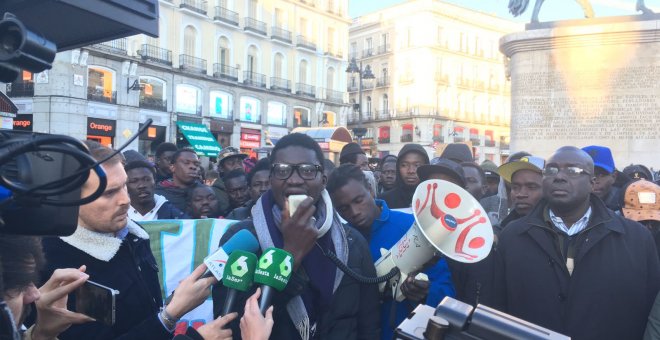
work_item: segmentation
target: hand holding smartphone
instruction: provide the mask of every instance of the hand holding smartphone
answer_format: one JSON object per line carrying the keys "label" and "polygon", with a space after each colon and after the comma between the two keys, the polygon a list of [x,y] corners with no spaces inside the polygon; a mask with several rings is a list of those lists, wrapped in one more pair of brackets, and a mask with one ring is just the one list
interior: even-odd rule
{"label": "hand holding smartphone", "polygon": [[110,326],[114,325],[115,321],[115,311],[116,297],[119,293],[118,291],[94,282],[88,280],[80,287],[75,292],[75,311],[91,317],[98,321]]}

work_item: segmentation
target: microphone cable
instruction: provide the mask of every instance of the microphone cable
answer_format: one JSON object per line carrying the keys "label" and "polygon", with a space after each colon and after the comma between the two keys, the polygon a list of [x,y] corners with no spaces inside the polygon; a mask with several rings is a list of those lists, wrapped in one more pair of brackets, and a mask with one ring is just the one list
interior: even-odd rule
{"label": "microphone cable", "polygon": [[359,282],[365,284],[377,284],[381,283],[386,282],[400,274],[400,269],[396,267],[392,268],[389,273],[379,277],[368,277],[363,275],[356,272],[351,269],[339,259],[335,253],[330,250],[325,251],[317,242],[316,244],[324,255],[329,259],[343,272],[347,275]]}

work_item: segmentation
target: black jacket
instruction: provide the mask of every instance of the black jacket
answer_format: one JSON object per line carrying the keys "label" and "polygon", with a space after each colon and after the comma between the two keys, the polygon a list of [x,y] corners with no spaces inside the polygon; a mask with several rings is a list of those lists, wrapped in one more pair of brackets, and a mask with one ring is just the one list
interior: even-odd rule
{"label": "black jacket", "polygon": [[399,169],[400,161],[402,160],[403,156],[411,152],[415,152],[423,156],[424,160],[424,164],[429,164],[429,159],[426,150],[421,145],[412,143],[410,144],[406,144],[401,150],[398,155],[396,166],[397,170],[395,184],[394,188],[379,195],[378,198],[384,200],[390,209],[396,209],[409,208],[412,204],[412,199],[417,185],[412,186],[405,184],[400,175]]}
{"label": "black jacket", "polygon": [[257,202],[253,200],[250,200],[242,206],[234,209],[225,217],[228,219],[241,221],[247,219],[251,219],[252,215],[251,214],[251,210],[254,205]]}
{"label": "black jacket", "polygon": [[[155,259],[151,251],[148,239],[141,239],[132,234],[128,234],[115,255],[107,262],[98,259],[56,237],[44,238],[43,245],[47,261],[45,277],[49,277],[57,268],[77,268],[83,265],[87,266],[86,272],[90,280],[120,291],[116,299],[116,323],[111,327],[99,322],[94,322],[78,325],[74,325],[57,337],[61,340],[71,339],[75,340],[90,339],[134,339],[138,340],[163,339],[171,339],[173,335],[165,329],[157,315],[162,305],[162,299],[158,277],[158,271]],[[68,300],[68,310],[75,310],[75,297],[72,293]]]}
{"label": "black jacket", "polygon": [[171,202],[167,201],[161,205],[157,212],[157,217],[159,220],[168,219],[189,219],[190,217],[185,213],[174,206]]}
{"label": "black jacket", "polygon": [[215,194],[218,202],[218,210],[220,216],[224,216],[230,213],[231,211],[228,193],[226,192],[226,188],[224,182],[222,178],[216,179],[211,187]]}
{"label": "black jacket", "polygon": [[[339,340],[366,339],[370,340],[379,338],[380,334],[379,317],[379,294],[377,285],[361,284],[347,275],[344,275],[333,297],[331,305],[319,319],[315,339],[334,339]],[[292,340],[300,337],[287,312],[286,305],[290,299],[300,294],[309,284],[303,269],[293,273],[284,291],[275,294],[273,301],[274,309],[273,315],[274,325],[270,339],[278,340],[283,339]],[[351,227],[345,226],[348,244],[349,254],[347,264],[352,270],[368,277],[375,277],[376,273],[367,243],[361,234]],[[247,298],[253,294],[256,287],[245,293],[239,293],[234,310],[239,312],[239,317],[231,325],[234,339],[241,339],[239,322]],[[227,292],[223,285],[219,284],[213,288],[214,317],[218,317],[223,306]],[[222,245],[241,229],[250,230],[254,235],[255,231],[251,220],[246,220],[231,226],[223,236],[219,244]]]}
{"label": "black jacket", "polygon": [[175,185],[173,181],[170,179],[157,183],[154,192],[156,194],[164,196],[168,201],[181,211],[186,211],[187,205],[187,196],[188,188],[181,188]]}
{"label": "black jacket", "polygon": [[574,245],[574,269],[571,276],[568,271],[565,256],[560,252],[559,233],[546,216],[547,202],[541,201],[528,216],[512,222],[500,233],[497,250],[496,293],[500,300],[497,307],[515,316],[569,336],[576,340],[591,339],[641,339],[652,303],[660,287],[660,267],[655,244],[648,230],[641,225],[617,215],[606,207],[600,199],[592,194],[591,201],[592,214],[586,229],[571,239]]}

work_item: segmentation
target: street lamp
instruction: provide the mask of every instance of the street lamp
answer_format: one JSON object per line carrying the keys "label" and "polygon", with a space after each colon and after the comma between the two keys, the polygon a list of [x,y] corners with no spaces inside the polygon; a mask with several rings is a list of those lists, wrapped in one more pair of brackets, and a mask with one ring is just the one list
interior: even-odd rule
{"label": "street lamp", "polygon": [[375,77],[371,70],[370,66],[368,64],[363,70],[362,65],[362,61],[360,61],[358,65],[355,58],[352,58],[346,70],[346,73],[353,74],[357,74],[359,78],[358,91],[358,103],[356,107],[358,114],[358,127],[353,129],[354,134],[358,140],[358,144],[362,145],[361,144],[362,137],[366,134],[366,128],[362,128],[362,79],[374,79]]}

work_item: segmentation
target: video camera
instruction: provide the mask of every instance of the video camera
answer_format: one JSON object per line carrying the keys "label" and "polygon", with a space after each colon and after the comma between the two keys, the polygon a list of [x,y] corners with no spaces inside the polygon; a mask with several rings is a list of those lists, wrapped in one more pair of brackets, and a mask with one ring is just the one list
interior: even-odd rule
{"label": "video camera", "polygon": [[395,330],[395,340],[508,340],[512,339],[537,340],[571,340],[566,336],[483,305],[479,305],[475,308],[470,305],[449,297],[445,297],[436,308],[426,305],[419,305],[413,311]]}

